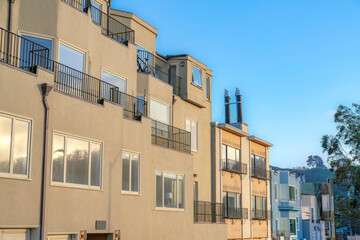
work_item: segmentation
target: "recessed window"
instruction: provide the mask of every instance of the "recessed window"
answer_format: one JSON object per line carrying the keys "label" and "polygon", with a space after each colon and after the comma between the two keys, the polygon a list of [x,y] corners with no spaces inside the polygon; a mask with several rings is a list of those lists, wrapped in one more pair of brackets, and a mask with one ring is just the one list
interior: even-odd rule
{"label": "recessed window", "polygon": [[140,165],[140,155],[138,154],[133,153],[123,152],[122,157],[122,190],[126,192],[139,193]]}
{"label": "recessed window", "polygon": [[275,200],[278,200],[278,187],[276,182],[274,185],[274,196]]}
{"label": "recessed window", "polygon": [[201,70],[194,66],[192,68],[193,73],[192,77],[192,81],[194,84],[202,87],[203,86],[202,81],[202,79]]}
{"label": "recessed window", "polygon": [[91,187],[100,188],[101,184],[102,158],[102,145],[101,143],[59,134],[54,134],[53,137],[52,182],[63,183],[86,186]]}
{"label": "recessed window", "polygon": [[91,1],[91,15],[93,22],[99,25],[101,25],[102,11],[102,5],[96,1],[92,0]]}
{"label": "recessed window", "polygon": [[185,187],[185,179],[184,175],[173,174],[160,171],[156,171],[156,206],[162,208],[173,208],[184,209],[184,205],[185,197],[184,199]]}
{"label": "recessed window", "polygon": [[102,71],[102,80],[116,87],[118,91],[125,93],[127,92],[127,88],[126,79],[124,79],[120,77],[113,74],[111,74],[105,71]]}
{"label": "recessed window", "polygon": [[170,106],[160,102],[153,99],[150,99],[150,118],[160,122],[164,123],[168,125],[170,124]]}
{"label": "recessed window", "polygon": [[252,169],[252,176],[266,178],[266,165],[265,158],[253,154],[251,155]]}
{"label": "recessed window", "polygon": [[266,202],[266,198],[264,197],[256,196],[252,196],[252,210],[253,218],[260,219],[265,219],[267,218],[267,214],[266,210],[267,210]]}
{"label": "recessed window", "polygon": [[[61,43],[60,45],[59,52],[59,63],[60,63],[67,66],[72,68],[80,72],[84,72],[85,64],[85,53],[79,51],[73,48]],[[76,78],[78,76],[72,76],[72,78]],[[79,80],[82,80],[81,76]]]}
{"label": "recessed window", "polygon": [[289,186],[289,201],[295,201],[296,200],[295,191],[296,193],[296,188],[293,186]]}
{"label": "recessed window", "polygon": [[[22,34],[21,36],[25,39],[30,40],[28,41],[22,39],[21,42],[21,68],[28,70],[27,67],[31,67],[30,64],[35,65],[35,64],[48,69],[51,67],[51,62],[47,59],[52,59],[52,54],[53,42],[51,39],[40,37],[31,36],[27,34]],[[48,51],[44,50],[39,51],[35,51],[38,49],[34,49],[34,46],[32,42],[33,42],[42,46],[48,48]],[[33,62],[30,61],[35,61]]]}
{"label": "recessed window", "polygon": [[191,150],[194,151],[198,151],[198,123],[199,122],[195,121],[189,119],[186,119],[186,131],[190,132],[191,134]]}
{"label": "recessed window", "polygon": [[290,219],[290,235],[296,235],[296,223],[295,219]]}
{"label": "recessed window", "polygon": [[222,155],[223,169],[238,171],[242,170],[241,169],[240,160],[240,150],[223,144],[222,147]]}
{"label": "recessed window", "polygon": [[4,115],[0,115],[0,175],[6,175],[23,177],[28,176],[29,162],[30,135],[31,133],[31,121],[22,119],[15,117]]}
{"label": "recessed window", "polygon": [[284,201],[288,200],[287,191],[288,193],[288,185],[284,184],[280,184],[280,200],[284,200]]}
{"label": "recessed window", "polygon": [[210,79],[208,76],[206,79],[206,99],[210,100],[211,94],[210,95],[211,92],[210,83]]}
{"label": "recessed window", "polygon": [[223,192],[223,196],[224,212],[224,217],[233,218],[241,218],[241,194],[237,193],[229,192]]}

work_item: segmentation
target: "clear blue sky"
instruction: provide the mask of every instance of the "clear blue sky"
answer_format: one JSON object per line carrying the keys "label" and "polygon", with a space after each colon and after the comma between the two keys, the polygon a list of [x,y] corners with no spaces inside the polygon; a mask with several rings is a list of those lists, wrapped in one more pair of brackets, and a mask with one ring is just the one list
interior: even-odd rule
{"label": "clear blue sky", "polygon": [[309,154],[317,154],[326,159],[320,146],[320,139],[322,135],[335,132],[332,115],[339,104],[349,105],[353,102],[360,103],[360,1],[352,0],[229,0],[222,1],[188,0],[177,1],[170,0],[113,0],[113,8],[132,12],[145,20],[158,29],[157,51],[165,55],[187,53],[205,63],[214,73],[212,84],[213,121],[224,122],[223,97],[225,87],[234,95],[235,87],[239,88],[243,96],[244,120],[249,126],[250,133],[273,143],[274,147],[270,150],[270,164],[282,167],[303,166]]}

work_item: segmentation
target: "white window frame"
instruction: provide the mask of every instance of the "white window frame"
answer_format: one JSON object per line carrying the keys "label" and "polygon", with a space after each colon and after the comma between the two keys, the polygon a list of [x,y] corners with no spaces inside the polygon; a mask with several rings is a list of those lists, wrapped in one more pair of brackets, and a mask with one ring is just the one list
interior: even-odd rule
{"label": "white window frame", "polygon": [[85,74],[86,74],[87,66],[87,62],[86,60],[87,56],[87,52],[84,50],[80,48],[70,44],[60,39],[59,42],[58,46],[58,50],[57,59],[60,64],[60,46],[63,45],[70,48],[83,54],[84,58],[84,64],[82,72]]}
{"label": "white window frame", "polygon": [[[172,120],[171,118],[172,106],[169,104],[156,98],[152,97],[151,96],[148,102],[149,105],[148,106],[150,107],[149,112],[149,117],[154,120],[162,123],[167,125],[171,125]],[[169,109],[169,123],[167,123],[158,119],[154,118],[151,118],[151,101],[154,101],[167,106]]]}
{"label": "white window frame", "polygon": [[[32,145],[33,121],[32,119],[26,118],[19,116],[2,112],[0,112],[0,116],[7,118],[11,118],[12,120],[11,128],[10,151],[10,171],[11,172],[7,173],[0,172],[0,177],[7,178],[26,179],[30,179],[30,173],[31,153]],[[28,133],[28,137],[27,162],[26,161],[27,169],[27,173],[25,174],[14,174],[13,171],[13,155],[14,149],[13,151],[14,145],[14,133],[15,135],[14,122],[17,120],[29,123]]]}
{"label": "white window frame", "polygon": [[[51,49],[50,54],[53,60],[54,59],[55,54],[55,45],[56,45],[55,41],[55,37],[50,36],[41,34],[33,33],[34,32],[29,32],[21,30],[19,30],[18,33],[18,35],[22,36],[24,35],[29,36],[46,40],[48,40],[52,41]],[[21,41],[20,44],[19,42],[20,46],[21,46]]]}
{"label": "white window frame", "polygon": [[190,123],[190,127],[189,131],[188,129],[185,130],[191,133],[191,135],[193,134],[191,130],[192,128],[192,123],[196,123],[196,148],[193,148],[193,141],[191,141],[191,151],[194,152],[198,152],[199,148],[199,144],[198,146],[199,140],[199,126],[198,121],[193,120],[189,118],[186,118],[186,122],[189,121]]}
{"label": "white window frame", "polygon": [[[203,76],[203,73],[202,68],[197,66],[198,65],[193,64],[191,65],[192,75],[192,80],[191,80],[193,85],[198,87],[203,88],[203,84],[204,85],[202,80]],[[200,75],[201,85],[195,82],[194,79],[193,67],[199,70],[200,71]]]}
{"label": "white window frame", "polygon": [[[297,195],[296,190],[297,190],[295,186],[290,184],[288,186],[288,193],[289,191],[288,195],[289,193],[288,198],[289,202],[296,202],[297,199],[296,198]],[[290,200],[290,187],[293,187],[294,189],[294,200]]]}
{"label": "white window frame", "polygon": [[[161,170],[155,170],[155,193],[156,191],[156,174],[157,172],[161,172],[162,174],[162,204],[163,206],[161,207],[156,206],[156,193],[155,196],[155,209],[158,210],[177,211],[185,211],[186,205],[186,179],[185,174],[180,174],[178,173]],[[176,178],[177,185],[176,189],[177,201],[177,207],[175,208],[169,208],[164,206],[164,177],[164,173],[168,174],[172,174],[176,175],[177,180]],[[183,203],[184,207],[183,208],[179,208],[179,195],[180,197],[179,190],[180,190],[178,186],[179,186],[179,176],[182,176],[184,180],[183,189],[184,190],[183,197]]]}
{"label": "white window frame", "polygon": [[25,236],[26,240],[30,240],[30,233],[29,229],[8,229],[4,228],[6,229],[0,229],[0,240],[2,240],[2,232],[12,232],[25,233]]}
{"label": "white window frame", "polygon": [[[61,136],[64,137],[64,155],[63,182],[61,182],[53,181],[53,154],[51,154],[51,181],[50,185],[53,186],[76,188],[96,190],[100,190],[102,189],[103,181],[103,163],[104,147],[104,143],[101,141],[96,140],[88,138],[78,136],[71,134],[65,133],[58,131],[53,131],[52,138],[52,147],[51,145],[52,152],[54,151],[53,146],[54,148],[54,142],[53,140],[55,135]],[[89,152],[88,156],[89,161],[88,178],[88,185],[79,184],[73,183],[67,183],[66,180],[66,167],[67,161],[66,157],[67,151],[67,138],[69,137],[78,140],[84,141],[88,142],[89,146],[90,149],[90,143],[100,144],[100,163],[101,161],[100,168],[100,175],[99,184],[101,186],[92,186],[91,183],[91,158],[90,160],[91,155]]]}
{"label": "white window frame", "polygon": [[[129,154],[130,156],[129,176],[129,190],[123,190],[122,187],[122,183],[121,186],[121,192],[122,194],[135,195],[140,195],[141,177],[141,155],[140,153],[126,150],[124,150],[123,149],[122,154]],[[138,191],[131,191],[131,182],[132,166],[131,161],[132,163],[131,156],[134,155],[138,155],[139,160],[138,163]],[[123,157],[122,160],[123,162]],[[122,180],[123,182],[123,179]]]}
{"label": "white window frame", "polygon": [[[128,78],[127,77],[116,73],[105,68],[101,68],[101,80],[103,80],[103,72],[107,72],[105,73],[112,75],[125,81],[125,92],[123,93],[127,93],[128,82]],[[110,82],[109,84],[111,84]]]}

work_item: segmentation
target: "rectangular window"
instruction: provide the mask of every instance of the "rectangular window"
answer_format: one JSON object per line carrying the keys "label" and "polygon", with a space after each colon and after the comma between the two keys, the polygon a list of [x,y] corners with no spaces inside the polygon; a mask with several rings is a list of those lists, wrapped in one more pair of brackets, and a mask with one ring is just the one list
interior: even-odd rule
{"label": "rectangular window", "polygon": [[300,229],[299,226],[299,217],[296,217],[296,229]]}
{"label": "rectangular window", "polygon": [[60,45],[59,52],[59,63],[60,63],[81,72],[84,72],[85,66],[85,53],[79,51],[73,48],[61,43]]}
{"label": "rectangular window", "polygon": [[322,209],[326,211],[328,211],[330,206],[329,201],[329,195],[327,194],[323,194],[322,197]]}
{"label": "rectangular window", "polygon": [[198,201],[198,182],[196,181],[194,181],[194,186],[193,184],[194,190],[193,188],[194,194],[193,192],[194,196],[194,201]]}
{"label": "rectangular window", "polygon": [[252,172],[252,176],[258,177],[262,177],[265,178],[266,176],[266,165],[265,158],[252,154],[251,155]]}
{"label": "rectangular window", "polygon": [[124,79],[120,77],[102,70],[102,80],[116,87],[116,90],[121,92],[126,93],[127,91],[127,86],[126,79]]}
{"label": "rectangular window", "polygon": [[222,147],[222,155],[223,169],[238,171],[242,170],[241,169],[240,158],[240,150],[223,144]]}
{"label": "rectangular window", "polygon": [[210,78],[208,76],[206,79],[206,99],[210,100],[211,94],[210,82]]}
{"label": "rectangular window", "polygon": [[280,184],[280,200],[281,200],[285,201],[288,200],[288,196],[287,195],[289,190],[288,189],[288,185],[284,184]]}
{"label": "rectangular window", "polygon": [[275,200],[278,200],[278,187],[276,182],[274,185],[274,196]]}
{"label": "rectangular window", "polygon": [[31,121],[7,115],[0,115],[0,175],[9,176],[25,177],[28,176],[29,166],[29,159],[31,128]]}
{"label": "rectangular window", "polygon": [[267,200],[265,197],[256,196],[252,196],[252,210],[253,218],[260,219],[266,219],[267,217],[267,208],[266,204]]}
{"label": "rectangular window", "polygon": [[326,221],[325,224],[325,235],[326,237],[330,237],[330,232],[331,234],[330,229],[330,222]]}
{"label": "rectangular window", "polygon": [[282,226],[280,227],[282,227],[281,232],[286,236],[288,236],[288,227],[289,229],[288,223],[288,219],[284,218],[282,218],[281,221]]}
{"label": "rectangular window", "polygon": [[198,122],[188,119],[186,119],[186,131],[191,132],[191,150],[194,151],[198,151]]}
{"label": "rectangular window", "polygon": [[153,99],[150,99],[150,118],[151,118],[157,121],[170,125],[170,106],[160,102]]}
{"label": "rectangular window", "polygon": [[158,171],[156,171],[156,206],[162,208],[171,208],[184,209],[185,195],[185,179],[184,175],[180,175]]}
{"label": "rectangular window", "polygon": [[57,133],[53,135],[52,171],[52,182],[67,183],[77,185],[87,186],[90,188],[100,188],[102,176],[102,145],[101,143],[79,138],[77,138]]}
{"label": "rectangular window", "polygon": [[279,228],[278,223],[278,219],[275,219],[275,227],[274,232],[276,237],[279,233],[278,234]]}
{"label": "rectangular window", "polygon": [[122,163],[122,190],[126,192],[139,193],[140,163],[140,155],[138,154],[123,152],[122,157],[123,158]]}
{"label": "rectangular window", "polygon": [[289,186],[289,201],[295,201],[296,200],[295,197],[295,192],[296,190],[294,186]]}
{"label": "rectangular window", "polygon": [[0,229],[0,240],[30,240],[30,235],[28,230],[26,229]]}
{"label": "rectangular window", "polygon": [[237,193],[229,192],[223,192],[223,196],[224,212],[224,217],[231,218],[241,218],[241,194]]}
{"label": "rectangular window", "polygon": [[[52,54],[53,42],[51,39],[40,37],[31,36],[27,34],[22,34],[21,36],[25,39],[29,40],[30,41],[22,40],[21,41],[21,68],[28,70],[27,67],[31,67],[30,64],[34,65],[36,64],[45,68],[49,69],[50,67],[50,61],[47,59],[52,59]],[[35,42],[35,43],[47,48],[49,50],[47,51],[43,50],[39,51],[35,51],[38,49],[33,49],[33,46],[32,42]],[[33,62],[32,64],[30,59],[34,59],[34,64]]]}
{"label": "rectangular window", "polygon": [[102,9],[102,5],[96,1],[92,0],[91,1],[91,15],[93,22],[99,25],[101,25],[101,21],[102,13],[101,15]]}
{"label": "rectangular window", "polygon": [[192,76],[192,81],[194,84],[202,87],[203,86],[202,81],[202,79],[201,70],[194,66],[192,68],[193,75]]}
{"label": "rectangular window", "polygon": [[313,222],[315,218],[314,215],[314,208],[311,208],[311,219]]}
{"label": "rectangular window", "polygon": [[290,235],[296,235],[296,224],[295,219],[290,219]]}

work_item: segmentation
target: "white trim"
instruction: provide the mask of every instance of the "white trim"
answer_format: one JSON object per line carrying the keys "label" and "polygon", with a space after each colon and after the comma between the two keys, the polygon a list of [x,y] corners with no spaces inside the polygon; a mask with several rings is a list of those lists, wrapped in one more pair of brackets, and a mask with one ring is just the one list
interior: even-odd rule
{"label": "white trim", "polygon": [[83,54],[84,56],[83,61],[84,59],[84,64],[82,72],[85,73],[86,73],[87,67],[87,60],[86,62],[87,55],[87,51],[84,50],[78,47],[66,42],[66,41],[59,39],[58,46],[58,52],[57,59],[60,64],[63,64],[60,61],[60,46],[63,45],[73,49],[74,50],[79,52]]}
{"label": "white trim", "polygon": [[[0,112],[0,116],[4,117],[5,118],[11,119],[11,134],[10,139],[11,143],[10,144],[10,158],[9,173],[6,173],[0,172],[0,177],[6,178],[30,180],[31,174],[30,175],[31,169],[31,156],[32,152],[33,130],[33,119],[5,112]],[[15,121],[20,121],[29,123],[28,128],[27,149],[26,170],[26,174],[14,174],[13,171],[13,154],[14,152],[13,147],[14,149],[15,124],[14,126]]]}
{"label": "white trim", "polygon": [[[51,148],[53,153],[54,143],[54,136],[56,135],[64,137],[64,155],[63,178],[63,182],[59,182],[53,181],[53,154],[51,154],[51,160],[50,186],[77,188],[93,190],[101,190],[103,187],[103,168],[104,163],[103,161],[104,149],[104,145],[103,141],[96,140],[88,138],[62,132],[61,131],[53,130],[51,142]],[[69,137],[77,140],[86,141],[88,144],[88,148],[90,152],[91,143],[98,144],[100,145],[100,173],[99,186],[91,186],[91,155],[89,151],[88,158],[89,163],[88,176],[88,184],[66,183],[66,167],[67,161],[66,157],[67,149],[67,138]]]}
{"label": "white trim", "polygon": [[41,34],[30,32],[23,30],[18,30],[18,35],[22,36],[25,35],[32,37],[39,38],[46,40],[50,40],[52,41],[51,48],[52,48],[50,52],[50,53],[52,57],[51,59],[56,59],[54,58],[55,54],[56,38],[52,36],[43,34]]}
{"label": "white trim", "polygon": [[[289,202],[296,202],[297,198],[296,197],[297,194],[296,193],[297,189],[295,185],[288,184],[288,190],[289,194],[288,198]],[[294,189],[294,197],[295,199],[294,200],[290,200],[290,187],[293,187]]]}
{"label": "white trim", "polygon": [[[141,182],[141,155],[142,154],[131,151],[124,150],[122,151],[121,164],[121,168],[123,167],[123,154],[129,154],[129,190],[123,190],[122,187],[122,183],[123,179],[122,177],[121,180],[121,192],[122,194],[131,195],[140,196],[140,194],[141,188],[140,190]],[[132,164],[132,155],[138,155],[138,191],[133,191],[131,190]],[[122,173],[123,169],[121,169],[121,173]],[[121,176],[123,177],[123,175]]]}
{"label": "white trim", "polygon": [[193,67],[197,68],[200,72],[201,77],[201,81],[202,85],[201,85],[197,83],[191,79],[191,83],[196,86],[201,88],[202,89],[204,88],[203,79],[203,73],[202,68],[197,65],[193,63],[191,65],[192,74],[192,78],[193,78]]}
{"label": "white trim", "polygon": [[[296,222],[296,218],[289,218],[288,224],[289,228],[289,236],[292,237],[297,237],[297,229]],[[291,232],[291,223],[290,225],[291,220],[294,220],[295,222],[295,235],[292,235]]]}
{"label": "white trim", "polygon": [[128,91],[128,78],[125,76],[109,70],[107,68],[101,67],[100,68],[100,79],[103,80],[103,76],[102,73],[105,72],[116,77],[121,79],[125,81],[125,93],[129,92]]}
{"label": "white trim", "polygon": [[[172,106],[172,104],[169,104],[164,101],[159,99],[155,97],[149,96],[148,107],[149,114],[149,118],[150,118],[156,121],[169,125],[171,125],[172,120],[172,116],[171,112],[173,111]],[[169,123],[164,122],[158,119],[152,118],[151,117],[151,100],[153,100],[169,107]]]}

